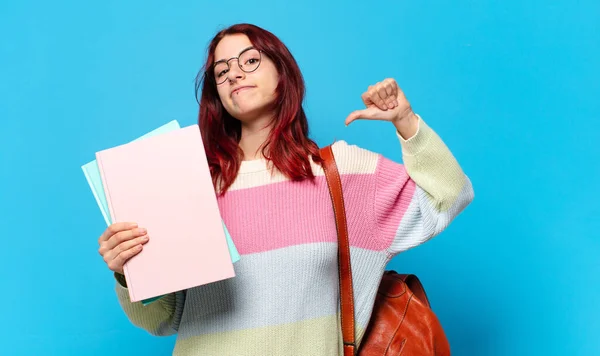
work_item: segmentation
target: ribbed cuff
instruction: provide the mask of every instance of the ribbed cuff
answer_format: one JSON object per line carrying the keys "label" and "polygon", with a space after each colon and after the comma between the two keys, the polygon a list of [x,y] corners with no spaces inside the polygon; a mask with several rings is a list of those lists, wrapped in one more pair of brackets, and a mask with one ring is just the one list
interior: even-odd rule
{"label": "ribbed cuff", "polygon": [[433,131],[431,129],[419,115],[415,114],[418,118],[418,128],[416,133],[411,137],[405,140],[396,130],[396,134],[400,141],[402,147],[402,151],[404,156],[412,156],[416,155],[422,151],[427,145],[430,139],[431,135]]}

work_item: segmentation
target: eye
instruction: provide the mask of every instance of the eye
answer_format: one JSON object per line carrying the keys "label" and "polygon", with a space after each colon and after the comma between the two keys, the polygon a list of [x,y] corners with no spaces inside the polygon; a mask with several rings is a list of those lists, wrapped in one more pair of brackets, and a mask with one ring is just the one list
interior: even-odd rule
{"label": "eye", "polygon": [[214,68],[214,72],[215,78],[219,78],[223,76],[228,72],[229,68],[227,64],[223,63],[218,63]]}

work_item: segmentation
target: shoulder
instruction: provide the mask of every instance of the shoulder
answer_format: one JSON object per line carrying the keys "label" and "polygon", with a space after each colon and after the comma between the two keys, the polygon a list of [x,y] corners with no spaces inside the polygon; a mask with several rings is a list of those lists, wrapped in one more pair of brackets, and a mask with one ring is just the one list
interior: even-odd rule
{"label": "shoulder", "polygon": [[353,144],[350,144],[343,140],[337,141],[331,145],[337,166],[341,174],[372,174],[376,171],[378,164],[382,158],[381,154],[368,150]]}

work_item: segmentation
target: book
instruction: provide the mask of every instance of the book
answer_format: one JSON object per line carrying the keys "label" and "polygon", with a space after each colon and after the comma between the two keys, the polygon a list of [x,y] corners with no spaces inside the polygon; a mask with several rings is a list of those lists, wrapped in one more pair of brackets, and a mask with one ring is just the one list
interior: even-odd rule
{"label": "book", "polygon": [[[93,160],[81,166],[81,168],[90,188],[106,224],[108,226],[112,223],[106,202],[106,198],[96,160]],[[165,124],[135,139],[132,142],[158,135],[181,128],[177,120],[173,120]],[[239,261],[241,257],[224,222],[222,222],[232,263],[234,263]],[[147,305],[161,298],[162,296],[142,300],[142,304]]]}
{"label": "book", "polygon": [[143,250],[125,263],[124,270],[131,302],[146,300],[170,293],[234,277],[235,273],[228,248],[218,205],[198,125],[193,125],[97,152],[96,157],[111,221],[133,221],[148,229],[150,241],[145,244]]}
{"label": "book", "polygon": [[[81,166],[82,170],[94,197],[98,205],[107,226],[109,226],[112,222],[109,213],[104,190],[101,180],[100,174],[96,160],[93,160]],[[132,141],[136,141],[181,128],[177,120],[173,120],[139,137]],[[240,260],[241,257],[224,222],[222,222],[232,262],[234,263]],[[157,297],[141,300],[142,304],[147,305],[161,298],[163,296],[157,296]]]}

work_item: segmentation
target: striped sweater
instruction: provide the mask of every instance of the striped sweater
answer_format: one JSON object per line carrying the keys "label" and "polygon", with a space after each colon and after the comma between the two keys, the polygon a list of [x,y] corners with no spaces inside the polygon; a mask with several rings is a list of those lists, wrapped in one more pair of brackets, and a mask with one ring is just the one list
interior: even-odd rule
{"label": "striped sweater", "polygon": [[[147,306],[130,302],[124,282],[116,282],[116,292],[123,310],[133,324],[159,336],[177,334],[173,355],[340,355],[342,351],[340,320],[336,226],[327,184],[321,167],[313,163],[316,181],[291,182],[279,172],[272,174],[266,160],[243,161],[239,174],[230,190],[218,200],[222,216],[242,259],[235,264],[236,277],[168,295]],[[361,340],[369,320],[378,285],[387,263],[397,254],[422,243],[440,233],[471,201],[474,195],[470,181],[438,135],[419,117],[419,129],[413,138],[405,140],[396,132],[402,149],[404,164],[398,164],[380,155],[341,141],[332,146],[341,177],[346,208],[354,284],[357,342]]]}

